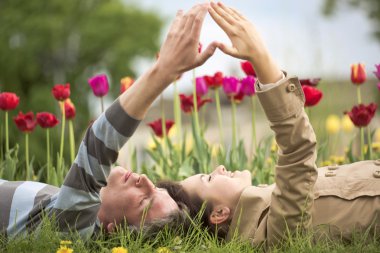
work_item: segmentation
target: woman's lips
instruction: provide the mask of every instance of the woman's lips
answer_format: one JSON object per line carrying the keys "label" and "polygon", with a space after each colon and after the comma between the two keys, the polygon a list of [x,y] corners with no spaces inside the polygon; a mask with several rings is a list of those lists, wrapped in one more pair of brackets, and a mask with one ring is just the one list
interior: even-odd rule
{"label": "woman's lips", "polygon": [[132,172],[131,171],[127,171],[124,176],[124,180],[126,180],[123,182],[127,182],[127,181],[132,174]]}

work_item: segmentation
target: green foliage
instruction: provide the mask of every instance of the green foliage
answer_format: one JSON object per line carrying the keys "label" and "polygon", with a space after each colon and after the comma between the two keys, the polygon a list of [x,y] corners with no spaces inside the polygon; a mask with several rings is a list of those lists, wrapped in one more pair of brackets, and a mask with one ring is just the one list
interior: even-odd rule
{"label": "green foliage", "polygon": [[[75,123],[76,136],[81,136],[89,121],[87,95],[91,92],[87,84],[87,79],[96,72],[103,71],[107,72],[111,80],[110,96],[114,97],[119,94],[119,80],[126,75],[134,76],[133,68],[133,61],[136,56],[154,56],[159,49],[158,40],[161,33],[162,22],[156,13],[143,11],[131,5],[127,5],[121,0],[90,0],[86,1],[68,0],[35,0],[31,1],[13,0],[1,0],[0,5],[0,92],[6,91],[15,92],[20,98],[20,104],[17,110],[38,112],[43,111],[50,111],[59,116],[60,112],[56,102],[53,97],[49,95],[54,84],[71,82],[71,98],[77,109],[77,117]],[[36,147],[44,143],[45,133],[36,129],[31,138],[30,146]],[[14,124],[10,121],[10,134],[11,146],[22,141]],[[31,154],[37,157],[36,161],[41,161],[46,156],[43,148],[35,148]],[[52,138],[52,143],[58,143],[58,138]],[[66,145],[65,156],[68,155],[68,145]],[[20,152],[24,153],[22,145]],[[39,163],[37,167],[43,166]]]}

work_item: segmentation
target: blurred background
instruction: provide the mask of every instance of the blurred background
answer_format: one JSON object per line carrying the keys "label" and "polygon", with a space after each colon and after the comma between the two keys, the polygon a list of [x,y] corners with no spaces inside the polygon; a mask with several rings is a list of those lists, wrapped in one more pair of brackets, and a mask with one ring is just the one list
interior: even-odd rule
{"label": "blurred background", "polygon": [[[186,10],[199,1],[151,0],[29,0],[0,0],[0,91],[16,92],[20,99],[20,104],[17,110],[38,112],[47,111],[60,115],[58,106],[51,93],[51,88],[58,83],[71,83],[71,98],[77,109],[75,124],[77,145],[90,121],[99,115],[100,107],[86,80],[97,73],[107,73],[111,86],[106,102],[107,106],[119,95],[121,78],[128,76],[136,78],[149,68],[153,62],[167,31],[169,25],[178,9]],[[255,24],[281,68],[302,78],[323,78],[318,88],[325,92],[321,104],[311,109],[311,119],[316,130],[323,135],[324,123],[327,115],[334,113],[340,116],[356,103],[356,89],[350,82],[350,64],[360,62],[366,64],[368,79],[363,86],[363,103],[378,102],[379,92],[376,86],[377,81],[372,73],[375,69],[374,64],[380,64],[380,0],[359,1],[315,0],[303,1],[299,0],[269,1],[225,0],[225,4],[235,7]],[[195,71],[197,75],[211,75],[220,70],[226,75],[244,76],[238,60],[218,52],[206,64]],[[160,117],[160,108],[157,102],[129,144],[141,148],[146,147],[151,133],[145,123]],[[201,41],[205,48],[213,39],[229,43],[228,39],[212,20],[207,16],[201,35]],[[238,106],[239,137],[244,139],[250,132],[250,112],[249,101],[244,101]],[[38,161],[44,162],[45,150],[44,141],[45,133],[37,127],[30,140],[32,148],[31,155]],[[212,142],[217,141],[215,105],[210,103],[202,112],[204,120],[208,125],[207,138]],[[177,83],[179,91],[187,94],[191,93],[192,73],[186,73]],[[259,139],[269,134],[268,123],[263,119],[262,110],[258,107],[257,114]],[[164,92],[166,118],[172,118],[172,86]],[[223,97],[223,114],[226,134],[230,127],[230,109],[228,101]],[[23,137],[11,122],[11,146],[23,142]],[[58,150],[59,126],[51,136],[55,139],[54,149]],[[128,165],[127,156],[121,156],[120,163]],[[372,124],[375,129],[379,124],[377,119]],[[189,120],[183,114],[183,121],[188,124]]]}

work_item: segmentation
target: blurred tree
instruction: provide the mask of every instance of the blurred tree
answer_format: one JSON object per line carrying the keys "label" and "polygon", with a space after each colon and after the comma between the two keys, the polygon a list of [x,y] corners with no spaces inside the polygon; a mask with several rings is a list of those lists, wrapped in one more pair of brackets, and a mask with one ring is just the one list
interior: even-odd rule
{"label": "blurred tree", "polygon": [[[89,121],[87,96],[91,91],[87,83],[89,77],[99,71],[106,71],[111,81],[111,93],[115,98],[119,93],[119,80],[126,75],[134,75],[132,67],[133,61],[136,56],[154,56],[159,48],[159,38],[163,22],[156,13],[143,11],[133,6],[126,5],[120,0],[34,0],[30,1],[20,0],[0,0],[0,91],[16,92],[20,97],[20,103],[19,110],[36,112],[45,111],[60,113],[56,102],[51,94],[51,89],[55,83],[71,83],[72,93],[71,99],[77,107],[78,115],[75,126],[82,131],[86,128]],[[31,142],[34,138],[37,144],[43,143],[44,134],[37,131],[36,135],[41,138],[31,136]],[[17,130],[13,126],[12,133],[13,144],[22,140],[17,140]],[[41,158],[45,152],[42,147]]]}
{"label": "blurred tree", "polygon": [[330,16],[334,14],[338,7],[338,5],[342,3],[347,4],[355,8],[360,8],[364,10],[367,14],[370,20],[372,21],[374,29],[374,34],[377,40],[380,42],[380,0],[350,0],[346,1],[330,0],[325,0],[322,9],[323,12],[326,16]]}

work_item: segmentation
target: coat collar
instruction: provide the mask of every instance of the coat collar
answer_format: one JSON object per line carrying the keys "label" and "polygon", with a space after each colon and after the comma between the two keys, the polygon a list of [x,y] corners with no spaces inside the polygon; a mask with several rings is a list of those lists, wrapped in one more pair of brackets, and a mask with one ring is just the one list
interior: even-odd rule
{"label": "coat collar", "polygon": [[[270,205],[271,193],[273,192],[275,185],[273,184],[266,187],[261,187],[251,186],[244,189],[241,195],[233,216],[229,229],[227,237],[228,241],[232,239],[233,237],[238,236],[243,239],[253,239],[255,233],[258,227],[261,215]],[[252,224],[248,226],[243,226],[239,224]]]}

